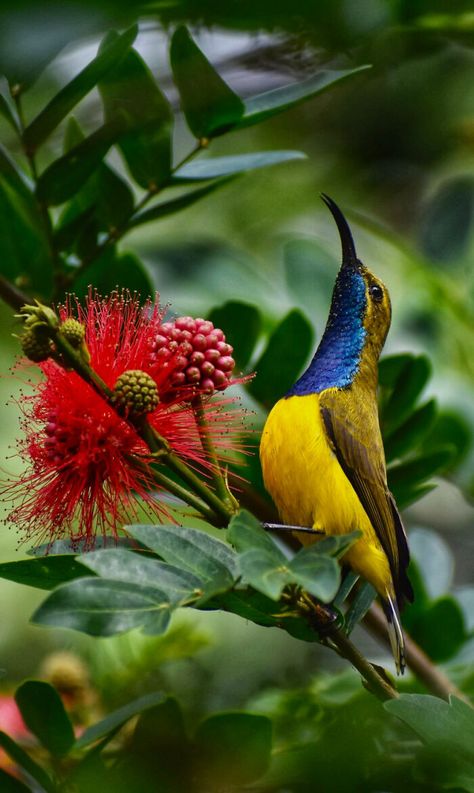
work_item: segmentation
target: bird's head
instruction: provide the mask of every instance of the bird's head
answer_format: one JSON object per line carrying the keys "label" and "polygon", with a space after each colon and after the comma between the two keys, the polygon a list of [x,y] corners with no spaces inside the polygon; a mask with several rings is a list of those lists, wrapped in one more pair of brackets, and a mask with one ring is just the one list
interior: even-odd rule
{"label": "bird's head", "polygon": [[332,199],[323,194],[322,198],[331,212],[338,228],[342,249],[342,264],[337,277],[333,293],[329,320],[329,324],[344,322],[344,320],[360,323],[365,330],[367,340],[381,350],[390,326],[391,316],[391,304],[387,287],[358,259],[350,227],[342,212]]}

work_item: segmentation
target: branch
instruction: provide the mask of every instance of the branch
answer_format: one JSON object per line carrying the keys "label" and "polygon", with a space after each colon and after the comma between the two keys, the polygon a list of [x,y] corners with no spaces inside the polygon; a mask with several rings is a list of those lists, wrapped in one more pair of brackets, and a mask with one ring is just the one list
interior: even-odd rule
{"label": "branch", "polygon": [[[427,690],[436,696],[446,700],[452,695],[468,703],[472,704],[466,696],[430,659],[411,637],[405,631],[406,659],[407,665],[419,681],[423,683]],[[368,631],[373,635],[383,644],[389,646],[389,639],[387,631],[385,618],[382,609],[374,602],[365,616],[363,622]]]}
{"label": "branch", "polygon": [[12,307],[15,311],[19,311],[23,305],[28,304],[32,302],[32,298],[6,279],[5,277],[0,274],[0,298],[6,303]]}

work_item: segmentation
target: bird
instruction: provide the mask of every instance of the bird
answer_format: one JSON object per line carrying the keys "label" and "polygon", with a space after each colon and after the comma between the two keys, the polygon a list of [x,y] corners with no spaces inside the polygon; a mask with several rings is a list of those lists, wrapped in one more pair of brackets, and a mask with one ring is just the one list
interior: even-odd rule
{"label": "bird", "polygon": [[325,535],[341,535],[358,529],[362,534],[345,554],[342,561],[373,585],[380,598],[386,617],[389,638],[397,673],[403,674],[406,664],[405,642],[399,612],[406,602],[413,600],[413,590],[408,577],[409,551],[406,534],[395,500],[388,487],[385,457],[377,406],[378,362],[391,322],[391,302],[387,288],[358,258],[349,224],[337,204],[324,193],[320,197],[330,210],[338,229],[342,250],[342,263],[336,278],[326,328],[309,366],[289,390],[271,409],[262,431],[260,455],[264,484],[274,502],[283,523],[293,527],[310,527],[312,531],[296,535],[304,545],[316,541]]}

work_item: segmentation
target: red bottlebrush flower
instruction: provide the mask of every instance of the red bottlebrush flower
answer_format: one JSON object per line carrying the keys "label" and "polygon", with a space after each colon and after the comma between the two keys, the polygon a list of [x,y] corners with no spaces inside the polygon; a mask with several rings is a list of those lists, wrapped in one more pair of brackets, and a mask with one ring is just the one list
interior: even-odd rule
{"label": "red bottlebrush flower", "polygon": [[174,359],[177,368],[171,378],[171,386],[174,391],[186,390],[192,394],[198,393],[212,395],[216,390],[221,391],[225,389],[233,382],[242,382],[231,379],[235,363],[232,357],[233,347],[227,343],[223,330],[214,327],[213,322],[200,318],[194,319],[188,315],[162,324],[160,330],[152,340],[150,356],[152,362],[165,362]]}
{"label": "red bottlebrush flower", "polygon": [[[52,541],[66,535],[91,547],[97,534],[116,533],[117,527],[136,518],[140,501],[155,514],[169,517],[165,506],[152,494],[156,487],[150,475],[136,459],[150,461],[150,452],[131,424],[119,414],[75,372],[64,368],[51,358],[39,365],[45,379],[35,385],[33,394],[22,398],[23,422],[26,438],[21,451],[31,462],[30,468],[14,486],[12,495],[21,498],[21,503],[9,517],[29,537]],[[192,465],[207,466],[199,432],[191,404],[176,394],[173,400],[169,395],[171,385],[182,363],[173,352],[167,357],[150,355],[157,338],[164,336],[162,316],[157,304],[149,302],[142,308],[137,301],[126,294],[114,294],[108,300],[90,295],[84,308],[78,303],[63,308],[60,313],[62,321],[75,316],[85,327],[85,339],[91,358],[91,366],[111,390],[123,372],[139,369],[155,381],[160,397],[168,394],[166,402],[160,400],[146,418],[178,455]],[[219,446],[223,435],[221,421],[215,420],[215,432]]]}

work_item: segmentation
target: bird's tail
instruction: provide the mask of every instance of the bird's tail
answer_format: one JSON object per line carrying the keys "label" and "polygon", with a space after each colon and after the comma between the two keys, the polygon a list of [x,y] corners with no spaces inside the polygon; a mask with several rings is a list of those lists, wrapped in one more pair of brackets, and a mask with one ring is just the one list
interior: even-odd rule
{"label": "bird's tail", "polygon": [[383,607],[387,621],[388,634],[393,655],[397,671],[397,674],[403,674],[406,666],[405,651],[405,641],[398,608],[397,603],[394,597],[387,593],[383,601]]}

